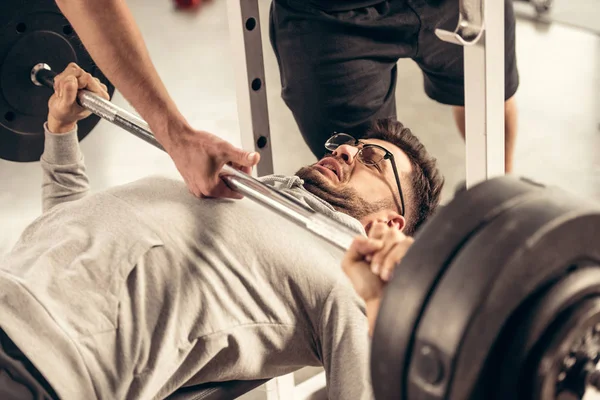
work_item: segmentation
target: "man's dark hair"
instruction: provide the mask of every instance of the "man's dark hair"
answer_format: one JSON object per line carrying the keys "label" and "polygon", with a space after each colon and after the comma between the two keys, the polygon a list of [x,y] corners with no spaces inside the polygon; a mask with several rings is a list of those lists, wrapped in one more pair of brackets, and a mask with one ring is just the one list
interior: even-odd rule
{"label": "man's dark hair", "polygon": [[393,119],[382,119],[375,122],[365,134],[362,139],[377,139],[389,142],[397,146],[406,154],[412,165],[411,182],[411,187],[407,189],[403,188],[408,217],[403,232],[408,235],[413,235],[425,221],[435,210],[439,203],[442,189],[444,184],[444,179],[437,167],[437,160],[430,155],[417,137],[401,123]]}

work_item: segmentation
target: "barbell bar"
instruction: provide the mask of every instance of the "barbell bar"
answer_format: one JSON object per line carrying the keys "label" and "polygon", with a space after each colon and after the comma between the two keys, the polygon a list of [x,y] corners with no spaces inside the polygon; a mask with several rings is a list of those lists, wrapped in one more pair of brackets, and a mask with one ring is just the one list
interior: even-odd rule
{"label": "barbell bar", "polygon": [[[306,206],[293,197],[265,184],[253,177],[226,164],[220,172],[220,176],[231,189],[236,191],[277,213],[292,222],[297,224],[342,250],[347,250],[358,233],[335,220]],[[92,113],[130,133],[164,152],[165,150],[155,137],[146,121],[123,109],[111,102],[87,90],[79,90],[77,97],[79,105]],[[47,63],[39,63],[32,67],[30,75],[32,83],[38,86],[43,86],[53,89],[54,85],[54,78],[58,75]]]}

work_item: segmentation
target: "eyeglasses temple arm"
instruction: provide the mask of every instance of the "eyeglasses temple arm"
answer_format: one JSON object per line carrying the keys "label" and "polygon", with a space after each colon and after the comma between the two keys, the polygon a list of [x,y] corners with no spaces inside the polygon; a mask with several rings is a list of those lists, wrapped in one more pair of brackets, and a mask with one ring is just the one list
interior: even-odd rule
{"label": "eyeglasses temple arm", "polygon": [[390,153],[390,159],[394,173],[399,193],[401,204],[402,209],[401,210],[401,215],[405,217],[405,206],[403,193],[400,182],[399,175],[393,155],[393,154]]}

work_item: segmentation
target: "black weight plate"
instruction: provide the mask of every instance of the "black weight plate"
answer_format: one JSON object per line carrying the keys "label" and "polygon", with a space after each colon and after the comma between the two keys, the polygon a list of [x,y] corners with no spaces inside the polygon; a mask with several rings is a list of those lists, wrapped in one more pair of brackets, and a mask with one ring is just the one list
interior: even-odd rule
{"label": "black weight plate", "polygon": [[474,233],[505,211],[543,190],[541,186],[525,180],[505,176],[483,182],[466,191],[458,193],[453,200],[440,210],[419,230],[411,247],[386,288],[377,319],[372,341],[371,372],[374,391],[377,399],[394,399],[405,398],[405,384],[404,379],[412,342],[414,328],[418,322],[425,303],[439,278],[443,273],[447,265]]}
{"label": "black weight plate", "polygon": [[561,278],[549,288],[534,294],[521,304],[517,313],[513,314],[502,329],[501,336],[494,350],[497,354],[490,372],[487,373],[492,376],[493,386],[488,384],[485,396],[490,400],[531,398],[530,391],[537,362],[534,348],[545,345],[544,340],[550,329],[555,327],[557,320],[561,318],[564,312],[580,303],[585,298],[600,297],[600,268],[596,266],[588,266],[575,269]]}
{"label": "black weight plate", "polygon": [[[434,398],[466,399],[472,390],[491,348],[509,317],[528,296],[547,285],[566,272],[570,265],[586,261],[600,261],[600,207],[576,198],[558,189],[545,190],[542,195],[517,205],[498,217],[480,231],[464,246],[438,285],[418,326],[411,365],[408,391],[411,398]],[[425,346],[432,351],[446,376],[435,388],[425,384],[418,371],[420,363],[415,361],[420,349]]]}
{"label": "black weight plate", "polygon": [[[59,74],[71,62],[75,62],[87,71],[107,85],[111,97],[115,89],[96,66],[70,25],[52,0],[3,0],[0,9],[0,158],[11,161],[23,162],[38,161],[43,151],[44,142],[43,124],[46,120],[48,111],[48,101],[52,93],[51,89],[34,85],[29,77],[32,69],[37,63],[46,63]],[[81,141],[99,121],[99,117],[91,116],[79,123],[78,137]]]}
{"label": "black weight plate", "polygon": [[[533,372],[528,378],[528,382],[532,382],[527,394],[528,399],[535,400],[557,399],[561,400],[593,398],[594,390],[592,370],[596,369],[594,364],[597,363],[599,340],[596,328],[600,322],[600,296],[586,298],[563,313],[552,327],[544,341],[538,346],[539,358],[532,360]],[[575,363],[570,367],[564,362],[573,355]],[[565,372],[565,381],[560,378],[561,372]]]}

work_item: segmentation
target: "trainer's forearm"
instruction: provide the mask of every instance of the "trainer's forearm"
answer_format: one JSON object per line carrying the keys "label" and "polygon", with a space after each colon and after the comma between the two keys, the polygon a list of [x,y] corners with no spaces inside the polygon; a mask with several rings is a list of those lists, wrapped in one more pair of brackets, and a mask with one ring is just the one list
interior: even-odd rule
{"label": "trainer's forearm", "polygon": [[165,146],[169,144],[171,138],[167,136],[169,132],[177,131],[169,127],[187,127],[187,123],[167,91],[152,62],[140,31],[124,0],[57,0],[57,4],[74,28],[88,51],[101,70],[138,112],[149,124],[160,142]]}

